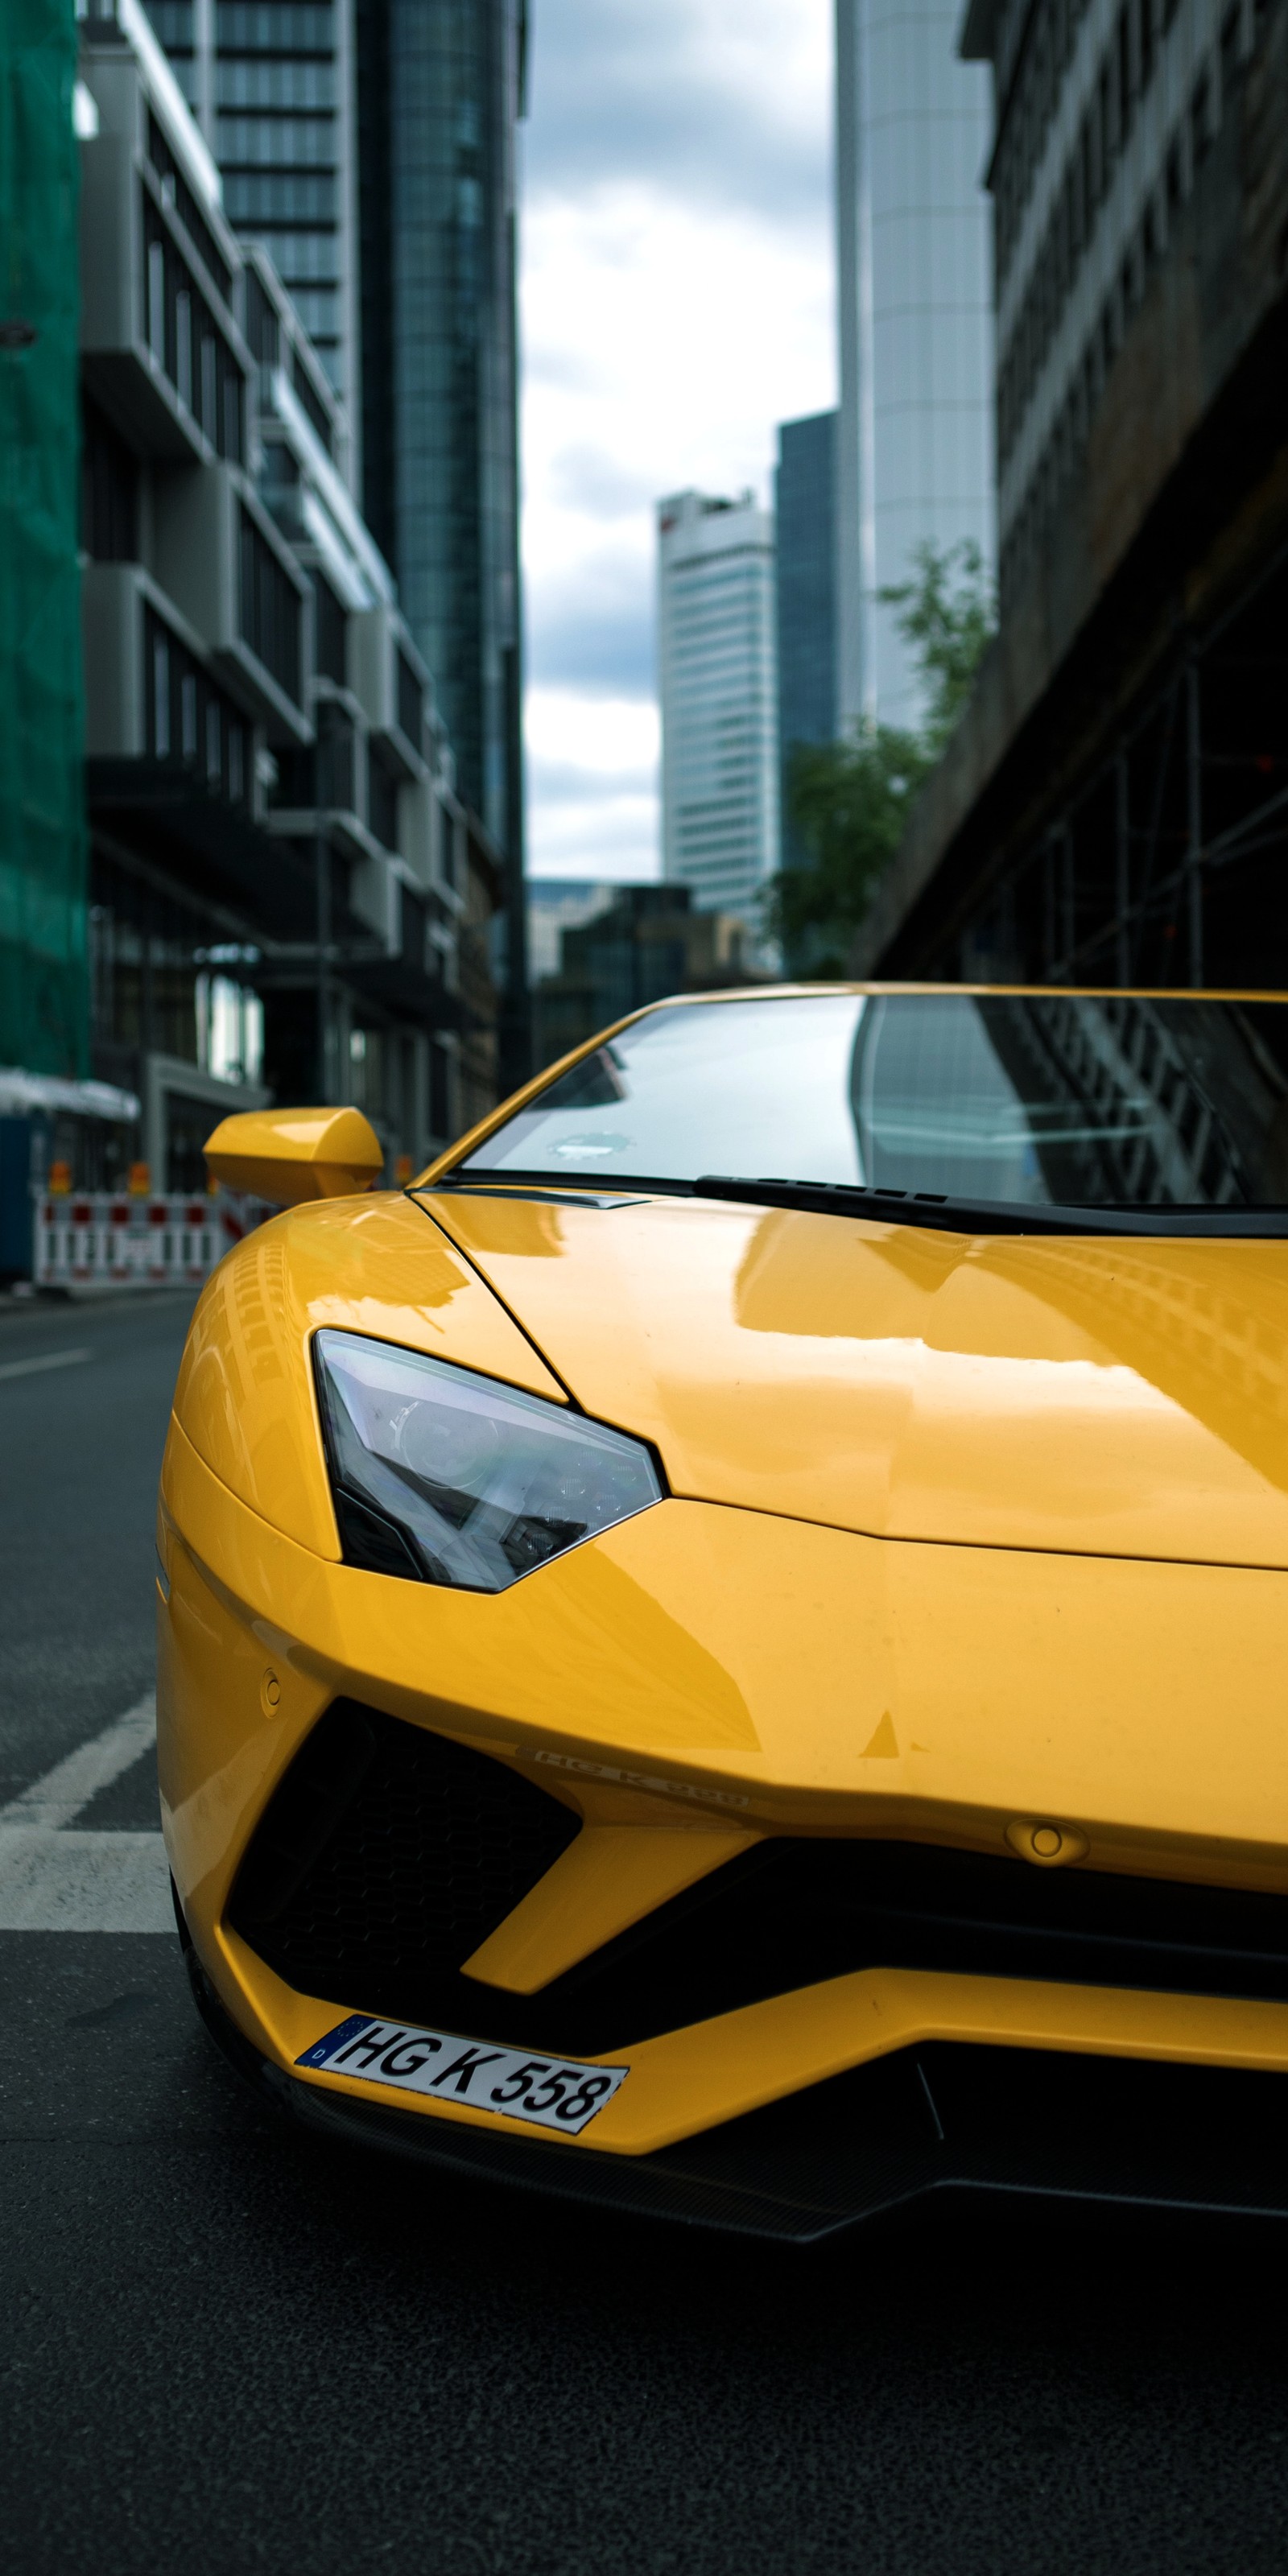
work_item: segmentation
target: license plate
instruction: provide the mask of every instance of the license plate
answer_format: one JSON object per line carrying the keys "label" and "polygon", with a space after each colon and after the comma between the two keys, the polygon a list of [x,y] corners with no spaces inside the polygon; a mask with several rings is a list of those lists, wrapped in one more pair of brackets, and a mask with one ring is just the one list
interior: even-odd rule
{"label": "license plate", "polygon": [[629,2068],[586,2065],[553,2057],[542,2058],[443,2033],[352,2014],[306,2050],[295,2062],[302,2069],[317,2069],[452,2102],[460,2102],[565,2135],[579,2135],[624,2082]]}

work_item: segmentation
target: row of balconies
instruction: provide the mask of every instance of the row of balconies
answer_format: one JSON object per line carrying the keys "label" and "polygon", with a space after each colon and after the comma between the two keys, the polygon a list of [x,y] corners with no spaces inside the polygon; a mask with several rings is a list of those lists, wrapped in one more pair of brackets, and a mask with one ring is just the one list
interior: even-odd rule
{"label": "row of balconies", "polygon": [[120,22],[89,22],[82,65],[98,111],[98,131],[82,145],[82,364],[87,393],[108,424],[106,472],[130,485],[99,552],[83,569],[87,745],[90,760],[147,763],[190,776],[194,798],[219,801],[302,850],[325,840],[343,864],[350,911],[401,973],[453,986],[464,890],[458,886],[451,758],[428,676],[397,607],[393,581],[334,460],[347,452],[342,416],[292,304],[262,252],[242,247],[224,222],[206,149],[133,1],[115,0]]}

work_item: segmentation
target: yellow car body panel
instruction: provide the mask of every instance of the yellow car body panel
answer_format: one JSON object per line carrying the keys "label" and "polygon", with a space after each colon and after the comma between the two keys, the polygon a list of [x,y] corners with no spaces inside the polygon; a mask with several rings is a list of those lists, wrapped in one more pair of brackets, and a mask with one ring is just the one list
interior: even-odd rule
{"label": "yellow car body panel", "polygon": [[309,1347],[315,1331],[334,1324],[461,1363],[560,1402],[564,1391],[468,1263],[441,1234],[431,1237],[419,1212],[401,1195],[382,1194],[304,1204],[262,1226],[216,1269],[198,1301],[179,1373],[173,1412],[200,1454],[228,1488],[306,1547],[338,1561],[340,1552],[316,1417]]}
{"label": "yellow car body panel", "polygon": [[[629,2061],[631,2081],[603,2108],[586,2143],[595,2150],[631,2157],[649,2154],[816,2083],[902,2050],[943,2041],[1280,2073],[1288,2070],[1288,2005],[878,1968],[844,1976],[651,2039],[592,2063]],[[288,2071],[334,2020],[334,2010],[301,1995],[274,1976],[234,1932],[221,1933],[222,1990],[275,2066]],[[442,2101],[426,2107],[424,2116],[524,2137],[523,2123],[469,2105]],[[297,2080],[406,2111],[408,2097],[396,2089],[337,2074],[316,2077],[305,2071]],[[562,2152],[578,2153],[579,2140],[569,2139]]]}
{"label": "yellow car body panel", "polygon": [[591,1206],[523,1198],[490,1174],[487,1195],[463,1189],[427,1195],[426,1207],[517,1314],[584,1408],[656,1443],[674,1491],[891,1537],[1251,1565],[1288,1566],[1288,1245],[1281,1242],[967,1236],[857,1219],[678,1199]]}

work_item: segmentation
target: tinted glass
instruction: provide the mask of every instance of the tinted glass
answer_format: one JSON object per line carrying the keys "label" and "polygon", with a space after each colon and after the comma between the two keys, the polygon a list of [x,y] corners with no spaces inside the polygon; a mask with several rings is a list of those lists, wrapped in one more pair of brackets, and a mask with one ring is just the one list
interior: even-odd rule
{"label": "tinted glass", "polygon": [[464,1168],[607,1182],[692,1181],[704,1175],[852,1184],[1028,1205],[1254,1207],[1288,1203],[1288,1005],[1187,998],[1083,997],[1055,992],[1032,996],[818,994],[683,1005],[648,1014],[560,1078],[477,1149]]}

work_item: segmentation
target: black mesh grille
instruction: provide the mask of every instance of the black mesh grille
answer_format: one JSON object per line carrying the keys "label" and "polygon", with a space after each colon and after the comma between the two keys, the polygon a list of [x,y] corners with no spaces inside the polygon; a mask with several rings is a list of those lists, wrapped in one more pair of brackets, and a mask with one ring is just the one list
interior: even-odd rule
{"label": "black mesh grille", "polygon": [[228,1919],[272,1969],[299,1990],[379,2005],[388,1991],[448,1976],[506,1916],[576,1836],[578,1818],[501,1763],[400,1720],[343,1700],[331,1704],[279,1784],[251,1844],[234,1888]]}

